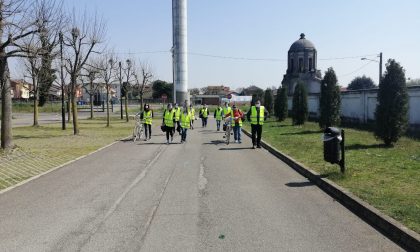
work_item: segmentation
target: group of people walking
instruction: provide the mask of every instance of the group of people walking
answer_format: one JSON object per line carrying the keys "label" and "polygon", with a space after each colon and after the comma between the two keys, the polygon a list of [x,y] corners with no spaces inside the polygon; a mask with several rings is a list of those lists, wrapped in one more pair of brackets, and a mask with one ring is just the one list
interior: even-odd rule
{"label": "group of people walking", "polygon": [[[196,120],[195,109],[192,105],[188,106],[185,103],[182,108],[176,103],[174,107],[169,103],[163,113],[162,124],[161,128],[166,134],[166,144],[173,142],[175,132],[178,132],[181,137],[181,143],[185,143],[187,139],[187,133],[188,129],[194,129],[194,121]],[[223,108],[220,104],[215,110],[213,115],[216,121],[216,130],[220,131],[223,122],[223,130],[227,124],[231,124],[233,131],[235,143],[242,143],[241,136],[242,123],[245,119],[245,114],[234,104],[231,108],[228,102],[226,102]],[[246,115],[246,119],[250,122],[251,126],[252,142],[252,148],[261,148],[261,143],[262,127],[267,117],[268,113],[259,100],[252,104]],[[149,104],[145,104],[143,112],[141,114],[141,119],[143,120],[145,132],[145,141],[150,140],[151,138],[151,129],[153,114]],[[205,103],[199,110],[199,117],[201,120],[203,128],[207,127],[207,122],[210,114],[208,106]]]}

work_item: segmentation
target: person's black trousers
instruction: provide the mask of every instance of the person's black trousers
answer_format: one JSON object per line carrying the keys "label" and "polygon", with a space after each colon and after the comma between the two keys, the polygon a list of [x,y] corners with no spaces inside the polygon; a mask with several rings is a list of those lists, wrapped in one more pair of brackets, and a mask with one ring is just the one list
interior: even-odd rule
{"label": "person's black trousers", "polygon": [[262,131],[262,125],[256,124],[251,124],[252,142],[253,145],[256,146],[254,145],[260,146]]}
{"label": "person's black trousers", "polygon": [[166,130],[166,137],[167,141],[169,141],[169,137],[170,135],[172,139],[174,132],[174,127],[167,127]]}
{"label": "person's black trousers", "polygon": [[146,140],[147,138],[151,138],[152,131],[151,130],[151,124],[148,124],[144,123],[145,136]]}

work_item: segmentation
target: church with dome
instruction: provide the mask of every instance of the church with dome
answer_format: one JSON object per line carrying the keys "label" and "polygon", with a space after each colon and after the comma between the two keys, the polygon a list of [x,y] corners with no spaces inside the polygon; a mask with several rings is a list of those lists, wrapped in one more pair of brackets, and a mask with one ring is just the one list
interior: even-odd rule
{"label": "church with dome", "polygon": [[291,46],[288,52],[288,65],[286,73],[283,78],[282,85],[288,88],[288,95],[293,95],[294,89],[297,83],[300,81],[304,83],[309,94],[320,93],[320,88],[322,76],[321,71],[317,69],[317,50],[312,42],[305,38],[305,34],[302,33],[299,40],[295,41]]}

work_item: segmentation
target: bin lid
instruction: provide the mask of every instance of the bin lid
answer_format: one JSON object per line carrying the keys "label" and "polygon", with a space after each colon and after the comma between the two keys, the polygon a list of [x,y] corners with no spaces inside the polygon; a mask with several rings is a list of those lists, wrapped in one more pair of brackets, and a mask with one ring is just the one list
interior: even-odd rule
{"label": "bin lid", "polygon": [[340,136],[341,134],[341,130],[339,128],[333,127],[327,127],[324,132],[324,134],[328,134],[332,136]]}

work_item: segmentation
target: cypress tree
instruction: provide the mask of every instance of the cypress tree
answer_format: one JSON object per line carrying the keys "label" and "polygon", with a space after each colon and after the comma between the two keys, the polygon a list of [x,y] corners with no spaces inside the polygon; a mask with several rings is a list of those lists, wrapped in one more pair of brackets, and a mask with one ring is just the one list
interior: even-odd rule
{"label": "cypress tree", "polygon": [[267,110],[270,115],[273,111],[273,94],[271,89],[269,88],[268,87],[265,91],[264,96],[264,106]]}
{"label": "cypress tree", "polygon": [[386,72],[379,85],[378,98],[378,103],[375,114],[376,120],[375,136],[380,139],[382,139],[387,146],[391,146],[398,141],[398,140],[405,131],[408,123],[408,98],[405,75],[403,67],[393,59],[390,59],[386,66]]}
{"label": "cypress tree", "polygon": [[340,125],[340,107],[341,103],[340,90],[337,84],[337,78],[335,72],[332,68],[328,68],[323,79],[321,83],[321,91],[319,103],[319,110],[320,114],[319,123],[320,128],[324,128],[332,126]]}
{"label": "cypress tree", "polygon": [[288,115],[288,104],[287,89],[286,87],[282,87],[278,89],[277,90],[277,94],[275,102],[275,106],[274,111],[275,109],[275,115],[279,121],[282,121],[286,119]]}
{"label": "cypress tree", "polygon": [[293,106],[292,110],[293,112],[292,117],[293,121],[293,125],[303,125],[307,119],[308,115],[307,95],[307,91],[303,83],[299,81],[295,88],[293,98]]}

